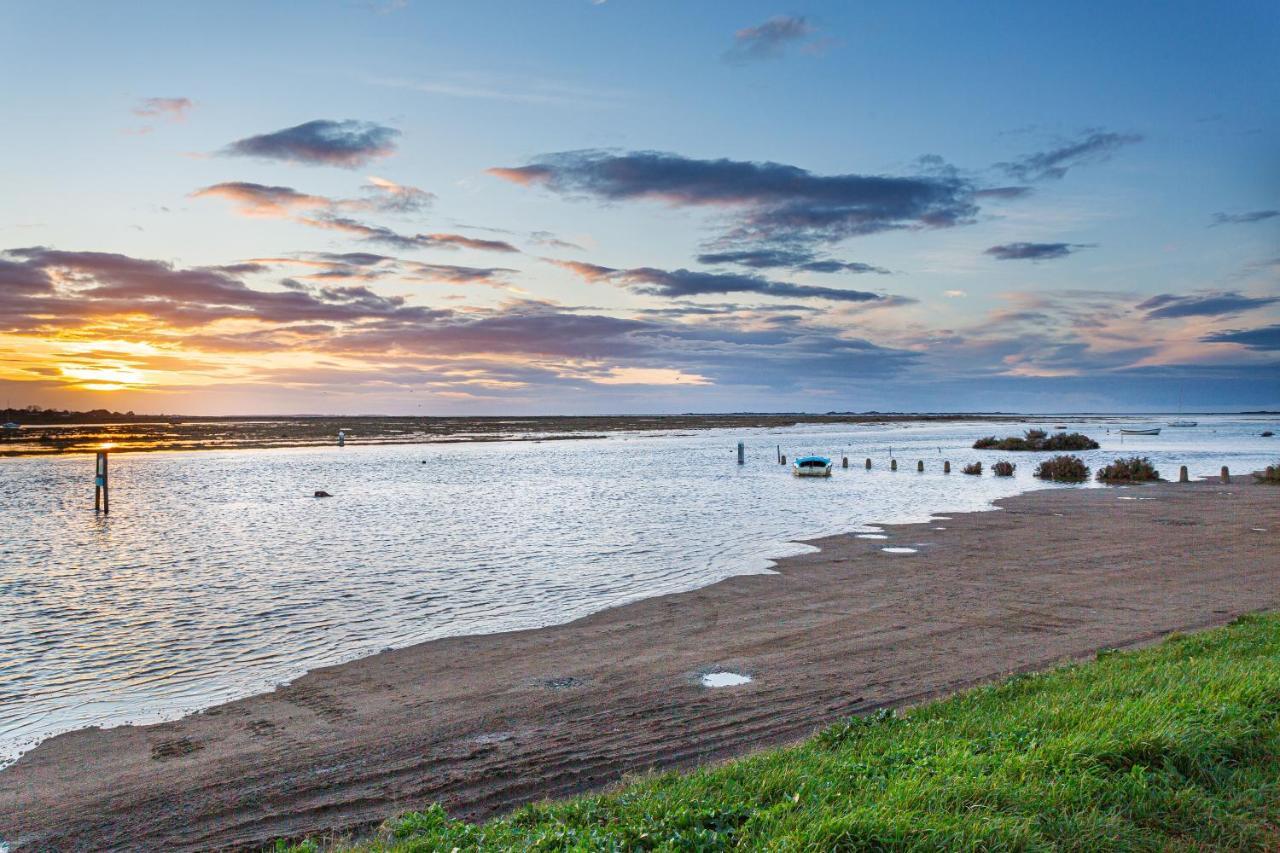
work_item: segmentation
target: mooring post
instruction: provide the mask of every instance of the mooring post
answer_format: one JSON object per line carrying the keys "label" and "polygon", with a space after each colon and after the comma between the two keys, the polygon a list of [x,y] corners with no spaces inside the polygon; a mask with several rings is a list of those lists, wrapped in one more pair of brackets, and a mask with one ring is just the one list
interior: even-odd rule
{"label": "mooring post", "polygon": [[777,452],[777,459],[780,465],[782,463],[782,456],[780,448],[778,444],[776,454]]}
{"label": "mooring post", "polygon": [[337,443],[339,447],[343,447],[345,445],[345,441],[346,435],[345,430],[339,430],[337,436]]}
{"label": "mooring post", "polygon": [[1230,483],[1230,477],[1229,470],[1227,466],[1222,466],[1220,474],[1221,482],[1226,483]]}
{"label": "mooring post", "polygon": [[1180,467],[1179,482],[1181,483],[1185,483],[1189,482],[1189,476],[1188,467],[1184,465]]}
{"label": "mooring post", "polygon": [[737,445],[737,464],[743,465],[745,461],[745,447],[744,442],[739,441]]}
{"label": "mooring post", "polygon": [[945,475],[951,473],[951,464],[949,460],[944,461],[943,471]]}
{"label": "mooring post", "polygon": [[95,465],[95,512],[101,511],[104,515],[109,513],[108,451],[97,451]]}
{"label": "mooring post", "polygon": [[842,467],[846,470],[849,466],[849,458],[846,456],[842,456]]}
{"label": "mooring post", "polygon": [[923,460],[919,460],[917,464],[917,472],[922,473],[924,472],[924,464]]}
{"label": "mooring post", "polygon": [[787,459],[786,455],[781,455],[780,460],[780,464],[785,465],[786,465]]}
{"label": "mooring post", "polygon": [[871,470],[872,465],[872,461],[870,458],[866,458],[865,463],[865,470]]}
{"label": "mooring post", "polygon": [[896,471],[898,466],[896,458],[891,460],[890,467],[891,471]]}

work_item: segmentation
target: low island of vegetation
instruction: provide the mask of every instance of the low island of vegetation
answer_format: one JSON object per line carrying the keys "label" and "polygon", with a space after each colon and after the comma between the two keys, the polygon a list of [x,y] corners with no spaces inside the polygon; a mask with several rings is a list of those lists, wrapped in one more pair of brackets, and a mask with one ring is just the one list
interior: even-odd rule
{"label": "low island of vegetation", "polygon": [[981,462],[973,462],[963,466],[962,473],[968,475],[981,475],[983,472],[983,466]]}
{"label": "low island of vegetation", "polygon": [[[1159,646],[1131,652],[1100,652],[1096,661],[1013,678],[897,715],[890,711],[844,720],[800,744],[698,771],[644,777],[607,793],[524,807],[510,816],[480,824],[451,819],[439,805],[388,822],[377,839],[349,848],[356,851],[517,850],[1280,850],[1280,615],[1250,615],[1222,629],[1171,637]],[[317,851],[319,846],[281,844],[276,850]]]}
{"label": "low island of vegetation", "polygon": [[974,443],[974,449],[989,449],[1005,451],[1048,451],[1055,452],[1092,450],[1100,448],[1099,443],[1089,437],[1077,432],[1069,433],[1061,432],[1050,435],[1045,430],[1035,429],[1028,429],[1022,437],[1014,436],[998,439],[994,436],[983,437]]}
{"label": "low island of vegetation", "polygon": [[1005,477],[1009,477],[1013,476],[1016,469],[1016,465],[1006,460],[1000,460],[992,465],[992,471],[995,476]]}
{"label": "low island of vegetation", "polygon": [[1090,473],[1090,468],[1079,457],[1072,455],[1059,455],[1043,461],[1038,465],[1034,473],[1035,477],[1049,480],[1071,482],[1078,482],[1088,480]]}
{"label": "low island of vegetation", "polygon": [[1154,467],[1149,458],[1135,456],[1128,458],[1119,458],[1102,468],[1098,470],[1096,477],[1100,482],[1109,483],[1122,483],[1151,482],[1160,480],[1159,472]]}

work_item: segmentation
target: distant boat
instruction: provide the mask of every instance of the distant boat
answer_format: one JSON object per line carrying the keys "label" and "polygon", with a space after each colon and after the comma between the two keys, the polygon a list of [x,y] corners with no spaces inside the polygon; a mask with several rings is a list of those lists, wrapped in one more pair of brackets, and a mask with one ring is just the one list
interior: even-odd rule
{"label": "distant boat", "polygon": [[1198,426],[1198,422],[1189,420],[1176,420],[1168,422],[1167,426],[1174,428],[1189,428]]}
{"label": "distant boat", "polygon": [[819,477],[831,477],[832,465],[832,460],[826,457],[816,455],[799,457],[793,462],[793,472],[796,476]]}
{"label": "distant boat", "polygon": [[1161,431],[1161,428],[1157,427],[1155,428],[1121,428],[1119,432],[1123,435],[1159,435]]}
{"label": "distant boat", "polygon": [[1187,420],[1182,418],[1183,404],[1183,396],[1181,385],[1179,389],[1178,414],[1178,418],[1168,423],[1167,426],[1175,428],[1186,428],[1195,427],[1199,424],[1195,421]]}

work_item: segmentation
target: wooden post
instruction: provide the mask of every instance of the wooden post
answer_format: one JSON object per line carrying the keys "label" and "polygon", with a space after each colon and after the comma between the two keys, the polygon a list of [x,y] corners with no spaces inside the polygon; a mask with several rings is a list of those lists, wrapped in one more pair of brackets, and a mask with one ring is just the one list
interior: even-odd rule
{"label": "wooden post", "polygon": [[96,455],[95,474],[95,512],[101,511],[104,515],[109,513],[108,451],[98,451]]}
{"label": "wooden post", "polygon": [[1187,466],[1184,465],[1180,467],[1179,482],[1181,483],[1185,483],[1189,482],[1189,474]]}
{"label": "wooden post", "polygon": [[737,464],[743,465],[745,461],[745,448],[744,443],[740,441],[737,445]]}
{"label": "wooden post", "polygon": [[781,455],[780,460],[780,464],[785,465],[786,465],[787,459],[786,455]]}
{"label": "wooden post", "polygon": [[849,466],[849,460],[848,456],[842,456],[842,467],[846,470]]}
{"label": "wooden post", "polygon": [[896,471],[898,466],[897,467],[897,462],[896,458],[891,460],[890,467],[891,471]]}
{"label": "wooden post", "polygon": [[945,475],[951,473],[951,464],[949,461],[944,461],[943,471]]}
{"label": "wooden post", "polygon": [[782,463],[782,455],[780,449],[780,444],[777,447],[777,459],[780,465]]}
{"label": "wooden post", "polygon": [[1222,466],[1220,474],[1221,482],[1226,483],[1230,483],[1230,476],[1229,471],[1227,466]]}
{"label": "wooden post", "polygon": [[924,472],[924,464],[922,460],[919,460],[917,464],[917,472],[922,473]]}
{"label": "wooden post", "polygon": [[865,459],[865,470],[871,470],[872,462],[870,458]]}

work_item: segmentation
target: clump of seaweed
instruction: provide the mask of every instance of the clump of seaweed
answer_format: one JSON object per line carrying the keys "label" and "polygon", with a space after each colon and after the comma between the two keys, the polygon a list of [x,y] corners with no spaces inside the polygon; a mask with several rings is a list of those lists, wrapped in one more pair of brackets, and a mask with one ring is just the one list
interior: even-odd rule
{"label": "clump of seaweed", "polygon": [[1028,429],[1022,437],[1012,436],[1001,439],[991,436],[984,437],[975,442],[974,449],[991,449],[1007,451],[1076,451],[1097,449],[1101,446],[1094,440],[1080,433],[1058,433],[1051,436],[1041,429]]}
{"label": "clump of seaweed", "polygon": [[1135,456],[1128,458],[1118,458],[1098,471],[1096,476],[1099,481],[1110,483],[1125,482],[1143,482],[1156,481],[1160,479],[1159,473],[1148,458]]}
{"label": "clump of seaweed", "polygon": [[962,473],[970,475],[981,475],[983,471],[983,466],[981,462],[975,462],[965,465],[962,469]]}
{"label": "clump of seaweed", "polygon": [[1077,482],[1087,480],[1091,471],[1080,457],[1070,455],[1060,455],[1041,461],[1033,475],[1038,478],[1059,481]]}
{"label": "clump of seaweed", "polygon": [[1254,474],[1256,480],[1263,483],[1280,485],[1280,463],[1267,466],[1263,471]]}
{"label": "clump of seaweed", "polygon": [[1006,477],[1014,476],[1013,475],[1017,466],[1012,463],[1005,460],[1000,460],[992,465],[992,471],[995,476]]}

